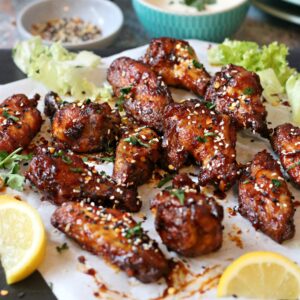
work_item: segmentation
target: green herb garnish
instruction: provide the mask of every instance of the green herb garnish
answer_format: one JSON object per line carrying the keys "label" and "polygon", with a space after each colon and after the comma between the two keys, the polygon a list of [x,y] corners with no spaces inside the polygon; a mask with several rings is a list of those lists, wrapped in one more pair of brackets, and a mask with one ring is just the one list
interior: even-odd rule
{"label": "green herb garnish", "polygon": [[202,69],[203,68],[203,64],[202,64],[196,60],[194,58],[193,62],[193,66],[198,69]]}
{"label": "green herb garnish", "polygon": [[82,157],[82,161],[85,163],[86,162],[88,162],[88,157]]}
{"label": "green herb garnish", "polygon": [[23,161],[29,160],[32,158],[32,154],[26,155],[17,154],[22,151],[22,148],[18,148],[10,154],[6,152],[0,152],[0,166],[1,172],[0,170],[1,175],[0,176],[6,186],[16,190],[21,191],[23,190],[23,186],[25,181],[25,177],[20,174],[19,175],[20,167],[20,162]]}
{"label": "green herb garnish", "polygon": [[204,10],[206,5],[208,4],[212,4],[216,3],[216,0],[183,0],[183,3],[186,5],[194,7],[199,11]]}
{"label": "green herb garnish", "polygon": [[246,184],[250,183],[250,180],[247,179],[245,180],[241,183]]}
{"label": "green herb garnish", "polygon": [[282,184],[282,182],[280,180],[276,179],[272,179],[272,184],[277,188],[279,188]]}
{"label": "green herb garnish", "polygon": [[63,150],[59,150],[56,152],[54,152],[53,157],[57,158],[58,157],[62,157],[64,155],[64,151]]}
{"label": "green herb garnish", "polygon": [[252,87],[248,87],[244,89],[243,92],[244,95],[252,95],[254,93],[254,89]]}
{"label": "green herb garnish", "polygon": [[3,110],[2,115],[4,117],[7,119],[9,119],[15,122],[18,122],[20,119],[17,117],[10,114],[9,113],[7,110]]}
{"label": "green herb garnish", "polygon": [[56,249],[58,253],[62,253],[64,251],[69,249],[69,247],[67,243],[63,243],[61,246],[57,246]]}
{"label": "green herb garnish", "polygon": [[83,173],[83,169],[82,168],[78,168],[74,167],[75,168],[71,167],[70,170],[71,171],[74,173]]}
{"label": "green herb garnish", "polygon": [[185,195],[184,191],[179,189],[174,189],[169,192],[174,196],[176,196],[179,200],[181,205],[184,205]]}
{"label": "green herb garnish", "polygon": [[143,232],[142,225],[141,227],[142,222],[138,222],[137,225],[131,228],[130,228],[126,231],[126,235],[124,236],[128,239],[129,238],[140,236],[141,236]]}
{"label": "green herb garnish", "polygon": [[211,132],[207,132],[203,134],[205,135],[203,136],[208,137],[214,137],[218,134]]}
{"label": "green herb garnish", "polygon": [[151,147],[149,145],[144,143],[138,138],[136,137],[138,136],[131,136],[129,137],[124,139],[124,141],[130,143],[135,146],[142,146],[147,148]]}
{"label": "green herb garnish", "polygon": [[114,162],[115,160],[116,159],[112,156],[110,157],[102,157],[98,158],[98,160],[102,161],[105,162],[103,161],[108,162]]}
{"label": "green herb garnish", "polygon": [[163,187],[167,182],[171,181],[174,177],[174,175],[168,174],[166,174],[160,181],[157,186],[159,188]]}
{"label": "green herb garnish", "polygon": [[201,143],[204,143],[208,140],[204,137],[198,136],[197,135],[196,140]]}
{"label": "green herb garnish", "polygon": [[216,104],[211,102],[205,102],[205,106],[209,109],[211,110],[215,108],[216,106]]}
{"label": "green herb garnish", "polygon": [[130,93],[132,89],[132,86],[128,86],[128,87],[121,88],[120,91],[121,95],[126,95]]}
{"label": "green herb garnish", "polygon": [[62,157],[62,161],[67,164],[70,165],[68,164],[72,164],[73,161],[72,160],[70,157],[63,155]]}

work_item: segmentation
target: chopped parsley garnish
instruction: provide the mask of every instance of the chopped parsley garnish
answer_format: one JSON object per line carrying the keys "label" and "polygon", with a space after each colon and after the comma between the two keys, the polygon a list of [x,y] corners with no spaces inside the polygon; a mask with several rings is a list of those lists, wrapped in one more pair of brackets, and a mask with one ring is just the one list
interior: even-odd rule
{"label": "chopped parsley garnish", "polygon": [[129,87],[125,87],[121,89],[120,90],[120,94],[121,94],[117,101],[116,102],[116,106],[121,113],[123,111],[123,107],[125,100],[125,95],[127,95],[131,92],[132,88],[132,86],[127,86]]}
{"label": "chopped parsley garnish", "polygon": [[73,161],[72,160],[70,157],[63,155],[62,157],[62,161],[67,164],[70,165],[68,164],[72,164]]}
{"label": "chopped parsley garnish", "polygon": [[53,155],[55,158],[60,157],[64,155],[64,151],[60,150],[58,150],[58,151],[53,154]]}
{"label": "chopped parsley garnish", "polygon": [[199,11],[204,10],[206,5],[208,4],[212,4],[216,3],[216,0],[183,0],[183,3],[186,5],[194,7]]}
{"label": "chopped parsley garnish", "polygon": [[10,114],[9,113],[7,110],[3,110],[2,115],[4,117],[7,119],[9,119],[15,122],[18,122],[20,119],[17,117]]}
{"label": "chopped parsley garnish", "polygon": [[208,137],[215,137],[217,134],[213,132],[207,132],[203,134],[205,135],[203,136]]}
{"label": "chopped parsley garnish", "polygon": [[250,183],[250,180],[247,179],[245,180],[241,183],[246,184]]}
{"label": "chopped parsley garnish", "polygon": [[129,137],[124,139],[124,141],[130,143],[135,146],[142,146],[147,148],[151,147],[149,145],[143,142],[138,138],[136,137],[138,136],[131,136]]}
{"label": "chopped parsley garnish", "polygon": [[32,154],[26,155],[17,154],[22,151],[22,148],[18,148],[10,154],[6,152],[0,152],[0,176],[6,186],[8,186],[13,189],[20,191],[22,191],[25,180],[25,177],[20,174],[19,175],[20,167],[20,162],[29,160],[32,158]]}
{"label": "chopped parsley garnish", "polygon": [[91,103],[92,102],[91,99],[87,99],[86,101],[85,99],[85,104],[87,105]]}
{"label": "chopped parsley garnish", "polygon": [[110,157],[101,157],[97,159],[104,162],[114,162],[115,160],[116,159],[112,156]]}
{"label": "chopped parsley garnish", "polygon": [[272,179],[272,184],[277,188],[279,188],[282,184],[282,182],[280,180],[276,179]]}
{"label": "chopped parsley garnish", "polygon": [[163,186],[174,178],[174,175],[168,174],[166,174],[160,181],[157,186],[159,188],[163,187]]}
{"label": "chopped parsley garnish", "polygon": [[141,236],[143,234],[143,230],[141,225],[142,223],[143,222],[138,222],[136,226],[127,229],[125,237],[128,239],[129,238]]}
{"label": "chopped parsley garnish", "polygon": [[194,59],[193,61],[193,65],[195,68],[202,69],[203,68],[203,64],[199,63],[198,61]]}
{"label": "chopped parsley garnish", "polygon": [[174,189],[170,191],[171,194],[179,199],[181,205],[184,205],[185,195],[184,191],[179,189]]}
{"label": "chopped parsley garnish", "polygon": [[121,89],[120,90],[121,95],[126,95],[130,93],[132,89],[132,86],[127,86],[129,87],[125,87]]}
{"label": "chopped parsley garnish", "polygon": [[187,45],[187,48],[186,48],[189,54],[192,55],[194,54],[194,49],[189,45]]}
{"label": "chopped parsley garnish", "polygon": [[216,104],[211,102],[205,102],[205,106],[209,109],[211,110],[215,108],[216,106]]}
{"label": "chopped parsley garnish", "polygon": [[78,168],[74,167],[75,168],[71,167],[70,170],[71,171],[74,173],[83,173],[83,169],[82,168]]}
{"label": "chopped parsley garnish", "polygon": [[244,95],[252,95],[254,93],[254,89],[252,87],[248,87],[244,89],[243,92]]}
{"label": "chopped parsley garnish", "polygon": [[62,253],[64,251],[69,249],[69,247],[67,243],[63,243],[61,246],[57,246],[56,249],[58,253]]}
{"label": "chopped parsley garnish", "polygon": [[196,140],[201,143],[204,143],[208,140],[204,137],[198,136],[197,135]]}

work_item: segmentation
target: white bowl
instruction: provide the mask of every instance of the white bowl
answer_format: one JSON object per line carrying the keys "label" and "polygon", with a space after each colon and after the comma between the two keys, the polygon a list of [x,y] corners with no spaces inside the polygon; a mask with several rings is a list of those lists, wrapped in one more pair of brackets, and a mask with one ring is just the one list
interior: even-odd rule
{"label": "white bowl", "polygon": [[[100,49],[106,47],[112,43],[117,36],[123,24],[123,16],[122,12],[118,6],[110,1],[106,0],[42,0],[30,4],[23,9],[17,16],[17,28],[23,39],[27,39],[32,37],[31,30],[33,24],[47,21],[54,18],[64,18],[79,17],[88,22],[92,23],[100,28],[102,33],[100,37],[95,39],[78,43],[62,43],[63,46],[70,49]],[[52,44],[52,42],[44,40],[44,44],[48,45]]]}

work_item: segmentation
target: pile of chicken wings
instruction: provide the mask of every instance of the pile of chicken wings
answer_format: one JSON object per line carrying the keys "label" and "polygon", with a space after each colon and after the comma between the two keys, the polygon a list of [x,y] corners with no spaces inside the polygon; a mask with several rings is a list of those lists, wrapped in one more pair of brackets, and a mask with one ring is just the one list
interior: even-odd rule
{"label": "pile of chicken wings", "polygon": [[[145,283],[155,281],[167,275],[170,269],[168,261],[155,241],[151,239],[130,213],[139,211],[143,201],[138,194],[137,187],[149,181],[156,167],[163,169],[172,180],[171,184],[156,195],[151,201],[151,210],[155,217],[155,227],[167,249],[187,257],[194,257],[216,251],[222,246],[223,214],[222,202],[206,195],[202,187],[209,185],[224,193],[237,183],[238,187],[238,212],[250,221],[254,227],[279,243],[292,238],[295,232],[293,199],[286,182],[286,175],[296,184],[300,185],[300,129],[290,124],[283,124],[272,130],[268,129],[266,119],[267,113],[263,104],[261,84],[258,75],[239,66],[226,65],[212,77],[198,59],[193,48],[185,41],[168,38],[153,39],[144,56],[139,60],[123,57],[116,59],[108,69],[107,78],[117,99],[115,107],[87,100],[83,103],[67,103],[54,93],[46,94],[44,114],[51,120],[52,145],[37,146],[25,177],[43,194],[43,198],[59,206],[52,217],[52,224],[87,250],[102,257],[128,274]],[[14,95],[3,102],[0,107],[0,150],[10,152],[19,147],[26,148],[40,129],[42,122],[41,114],[37,109],[38,97],[29,100],[25,95]],[[279,160],[265,150],[256,154],[252,161],[243,166],[236,161],[236,149],[237,131],[247,129],[269,140]],[[115,152],[113,176],[100,172],[82,159],[82,154],[102,152],[111,149]],[[196,94],[194,98],[175,102],[172,98],[169,86],[186,89]],[[177,173],[181,168],[190,164],[199,165],[198,182],[194,182],[187,173]]]}

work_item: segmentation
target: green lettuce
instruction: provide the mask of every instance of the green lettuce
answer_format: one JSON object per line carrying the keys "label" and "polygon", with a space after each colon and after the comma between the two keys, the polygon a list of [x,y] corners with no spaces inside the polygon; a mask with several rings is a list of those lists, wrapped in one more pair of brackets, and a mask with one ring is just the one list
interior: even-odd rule
{"label": "green lettuce", "polygon": [[78,100],[89,98],[93,100],[102,97],[108,100],[112,95],[110,87],[101,88],[94,83],[92,79],[97,77],[97,72],[101,62],[101,58],[93,53],[86,51],[82,51],[78,53],[74,53],[67,50],[59,43],[55,43],[50,46],[43,45],[40,38],[36,37],[29,40],[17,43],[13,51],[13,57],[14,61],[19,68],[31,78],[41,82],[50,89],[62,96],[71,96]]}
{"label": "green lettuce", "polygon": [[288,49],[286,45],[274,42],[267,46],[260,47],[257,43],[253,42],[239,41],[233,41],[226,39],[223,43],[211,48],[208,52],[208,56],[209,62],[213,65],[223,65],[232,63],[243,67],[250,71],[256,72],[268,69],[273,69],[282,86],[285,86],[286,82],[291,75],[295,73],[295,69],[289,67],[288,60],[287,62]]}
{"label": "green lettuce", "polygon": [[291,106],[292,110],[293,121],[299,124],[300,124],[300,74],[296,74],[298,75],[294,75],[289,78],[286,84],[286,89],[288,100]]}

